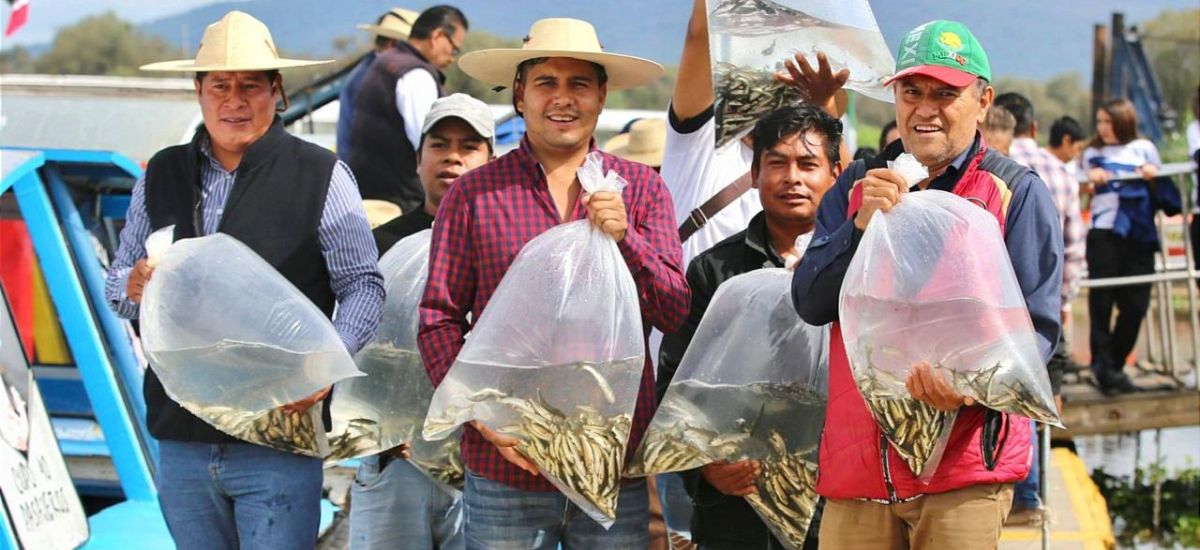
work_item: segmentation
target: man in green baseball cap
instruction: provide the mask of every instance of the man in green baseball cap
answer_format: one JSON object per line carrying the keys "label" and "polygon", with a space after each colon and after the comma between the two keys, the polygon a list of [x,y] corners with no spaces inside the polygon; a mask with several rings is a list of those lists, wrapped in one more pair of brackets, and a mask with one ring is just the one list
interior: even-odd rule
{"label": "man in green baseball cap", "polygon": [[[976,405],[928,366],[936,357],[915,365],[905,385],[911,397],[939,410],[957,413],[941,459],[929,478],[917,476],[878,427],[854,381],[841,336],[838,301],[844,277],[875,212],[888,212],[908,193],[933,189],[954,193],[985,209],[998,223],[1005,236],[1005,246],[1033,324],[1043,360],[1048,360],[1060,334],[1062,247],[1061,224],[1048,187],[1032,172],[990,148],[978,130],[992,104],[991,70],[983,48],[964,24],[935,20],[910,31],[899,44],[895,76],[887,81],[894,89],[897,128],[901,136],[874,159],[856,161],[844,170],[819,206],[814,237],[796,269],[791,293],[799,315],[810,325],[833,323],[829,362],[828,401],[820,450],[818,492],[827,499],[819,535],[822,548],[876,549],[995,548],[1013,497],[1013,482],[1024,479],[1030,468],[1030,422]],[[912,182],[888,166],[903,153],[909,153],[928,170],[928,177]],[[944,267],[930,266],[929,280],[945,279]],[[987,286],[995,281],[981,280],[977,284]]]}

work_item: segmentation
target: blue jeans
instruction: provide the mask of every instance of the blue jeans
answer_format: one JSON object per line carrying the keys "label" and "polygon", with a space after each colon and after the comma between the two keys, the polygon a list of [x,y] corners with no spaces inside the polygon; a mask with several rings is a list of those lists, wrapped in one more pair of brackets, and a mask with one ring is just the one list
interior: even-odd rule
{"label": "blue jeans", "polygon": [[550,550],[561,546],[564,550],[583,549],[642,549],[648,546],[649,502],[646,481],[640,480],[621,486],[615,523],[607,530],[558,492],[538,492],[524,491],[487,479],[468,471],[464,495],[466,546],[469,550]]}
{"label": "blue jeans", "polygon": [[312,549],[317,541],[323,474],[321,461],[252,444],[214,444],[161,440],[156,478],[160,504],[170,533],[179,549]]}
{"label": "blue jeans", "polygon": [[1031,467],[1028,477],[1014,485],[1013,507],[1037,508],[1040,502],[1039,489],[1039,476],[1038,472],[1039,464],[1039,446],[1037,424],[1030,420],[1032,436],[1031,448],[1033,455]]}
{"label": "blue jeans", "polygon": [[350,524],[350,549],[355,550],[367,549],[412,550],[460,550],[464,548],[461,495],[453,496],[433,482],[419,470],[404,459],[388,459],[381,472],[379,455],[363,458],[351,489]]}
{"label": "blue jeans", "polygon": [[686,491],[683,480],[678,473],[668,473],[656,475],[656,482],[658,493],[663,509],[664,521],[670,531],[690,534],[690,529],[693,512],[692,500]]}

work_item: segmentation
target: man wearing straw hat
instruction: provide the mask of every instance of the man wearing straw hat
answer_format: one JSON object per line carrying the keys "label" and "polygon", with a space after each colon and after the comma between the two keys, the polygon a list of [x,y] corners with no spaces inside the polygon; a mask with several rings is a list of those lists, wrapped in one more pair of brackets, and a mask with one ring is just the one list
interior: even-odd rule
{"label": "man wearing straw hat", "polygon": [[399,42],[408,39],[414,22],[418,16],[416,12],[399,8],[393,8],[380,16],[375,25],[359,24],[357,28],[371,32],[374,36],[374,49],[365,54],[352,71],[339,94],[339,113],[337,127],[336,153],[341,160],[348,161],[350,157],[350,134],[352,129],[358,92],[363,77],[370,66],[379,54],[392,48]]}
{"label": "man wearing straw hat", "polygon": [[441,71],[453,63],[466,36],[468,25],[465,15],[454,6],[438,5],[427,9],[417,18],[407,39],[378,54],[364,75],[355,105],[356,113],[350,135],[349,164],[358,180],[363,198],[387,200],[396,203],[405,213],[417,208],[423,203],[423,192],[416,171],[416,151],[425,117],[434,101],[443,94],[444,76]]}
{"label": "man wearing straw hat", "polygon": [[[144,287],[153,274],[143,244],[150,232],[174,224],[176,240],[221,232],[238,238],[279,272],[328,316],[338,312],[333,324],[351,355],[373,336],[385,292],[376,265],[376,251],[352,174],[331,152],[287,134],[275,108],[284,91],[279,69],[325,63],[280,58],[265,24],[235,10],[207,28],[195,59],[150,64],[142,70],[192,72],[204,122],[190,143],[161,150],[150,160],[144,177],[135,184],[117,254],[106,281],[106,295],[112,308],[125,319],[137,317]],[[210,426],[168,397],[153,370],[147,370],[144,390],[149,431],[160,442],[156,481],[162,511],[178,548],[311,548],[316,542],[323,477],[321,460],[244,443]],[[324,398],[327,389],[286,408],[301,412]]]}
{"label": "man wearing straw hat", "polygon": [[[671,333],[686,316],[689,295],[681,266],[681,252],[669,194],[660,177],[651,168],[596,151],[593,135],[608,90],[631,88],[657,80],[664,70],[648,60],[604,52],[591,24],[573,19],[544,19],[534,23],[521,49],[495,49],[469,53],[459,63],[466,74],[493,86],[512,86],[514,106],[528,127],[520,148],[460,177],[443,198],[433,229],[429,279],[421,305],[420,350],[434,384],[439,385],[462,347],[471,320],[479,318],[515,256],[528,241],[559,224],[585,218],[615,239],[636,284],[647,333],[651,325]],[[469,473],[464,492],[467,548],[594,548],[646,548],[648,536],[647,486],[643,480],[626,482],[619,494],[615,523],[607,530],[562,496],[515,447],[518,441],[480,426],[464,428],[462,450]],[[603,169],[614,171],[629,183],[621,193],[583,194],[575,172],[593,150],[603,159]],[[653,413],[655,401],[653,374],[648,356],[645,361],[629,440],[629,454],[636,448]]]}
{"label": "man wearing straw hat", "polygon": [[604,148],[609,153],[627,160],[644,164],[653,168],[658,171],[662,165],[666,133],[666,120],[657,118],[642,118],[630,123],[628,131],[617,135],[607,141]]}

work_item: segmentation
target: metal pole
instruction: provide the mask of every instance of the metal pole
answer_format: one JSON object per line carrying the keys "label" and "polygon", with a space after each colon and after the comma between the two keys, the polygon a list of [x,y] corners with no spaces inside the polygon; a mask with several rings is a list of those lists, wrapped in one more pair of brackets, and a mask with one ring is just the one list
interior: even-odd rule
{"label": "metal pole", "polygon": [[1088,113],[1089,117],[1098,110],[1101,104],[1107,96],[1107,69],[1108,47],[1108,34],[1106,25],[1095,24],[1093,34],[1093,63],[1092,102],[1091,109]]}
{"label": "metal pole", "polygon": [[[1144,318],[1145,330],[1139,335],[1146,345],[1147,351],[1146,359],[1152,364],[1161,357],[1161,336],[1159,333],[1159,325],[1162,321],[1161,314],[1161,309],[1156,307],[1151,310],[1148,306],[1148,311]],[[1124,365],[1125,357],[1118,358],[1114,357],[1113,361],[1119,361]],[[1151,305],[1162,305],[1160,304],[1155,304],[1152,300]],[[1159,314],[1158,320],[1154,317]]]}
{"label": "metal pole", "polygon": [[[1088,288],[1099,288],[1125,286],[1140,284],[1156,283],[1165,280],[1185,280],[1190,278],[1190,274],[1182,270],[1173,271],[1142,275],[1119,277],[1109,277],[1097,279],[1085,279],[1080,281],[1080,286]],[[1200,271],[1196,271],[1195,276],[1200,277]]]}
{"label": "metal pole", "polygon": [[1152,524],[1152,534],[1157,541],[1159,537],[1161,518],[1161,508],[1163,476],[1159,468],[1162,464],[1161,453],[1162,455],[1161,440],[1162,429],[1155,430],[1155,462],[1149,469],[1153,477],[1154,487],[1154,494]]}
{"label": "metal pole", "polygon": [[[1164,348],[1164,359],[1160,371],[1164,374],[1175,375],[1176,358],[1175,353],[1175,329],[1173,299],[1173,285],[1171,281],[1166,280],[1159,282],[1159,308],[1162,321],[1162,333],[1160,334]],[[1159,241],[1160,253],[1162,259],[1163,271],[1168,270],[1169,252],[1164,230],[1166,217],[1160,212],[1155,217],[1156,223],[1160,237]]]}
{"label": "metal pole", "polygon": [[[1040,486],[1039,488],[1041,501],[1044,507],[1048,499],[1048,489],[1047,474],[1050,469],[1049,463],[1051,438],[1050,435],[1050,427],[1042,423],[1041,444],[1039,447]],[[1043,516],[1041,526],[1042,542],[1041,546],[1042,550],[1049,550],[1050,534],[1050,528],[1048,518]]]}
{"label": "metal pole", "polygon": [[[1197,307],[1197,288],[1192,279],[1187,282],[1187,292],[1192,350],[1192,369],[1200,369],[1200,314]],[[1189,277],[1194,277],[1197,273],[1195,265],[1195,257],[1190,226],[1188,218],[1189,214],[1194,217],[1194,210],[1196,205],[1192,203],[1192,197],[1191,193],[1185,193],[1186,196],[1183,201],[1185,209],[1182,215],[1184,222],[1184,241],[1186,264],[1186,269]],[[1186,176],[1180,175],[1180,183],[1186,183]],[[1200,392],[1200,382],[1197,386]]]}

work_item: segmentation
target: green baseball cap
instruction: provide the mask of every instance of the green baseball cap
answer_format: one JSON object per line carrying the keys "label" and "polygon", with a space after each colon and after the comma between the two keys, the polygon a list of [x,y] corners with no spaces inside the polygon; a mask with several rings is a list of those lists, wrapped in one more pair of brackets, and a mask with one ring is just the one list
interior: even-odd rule
{"label": "green baseball cap", "polygon": [[975,81],[978,76],[991,81],[990,63],[982,47],[968,28],[961,23],[944,20],[935,20],[919,26],[908,33],[901,42],[897,52],[895,74],[885,82],[885,86],[910,75],[925,75],[957,87],[964,87]]}

